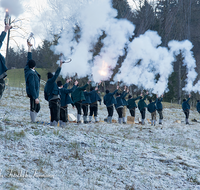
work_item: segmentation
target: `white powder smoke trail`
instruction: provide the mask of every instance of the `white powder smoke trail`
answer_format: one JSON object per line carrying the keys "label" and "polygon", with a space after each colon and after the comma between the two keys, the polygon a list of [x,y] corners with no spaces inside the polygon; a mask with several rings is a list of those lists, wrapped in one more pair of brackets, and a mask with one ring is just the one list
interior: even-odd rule
{"label": "white powder smoke trail", "polygon": [[[188,40],[180,42],[176,41],[171,41],[168,45],[169,49],[165,47],[161,47],[161,38],[155,31],[149,31],[130,42],[129,39],[133,34],[135,26],[127,20],[121,19],[116,19],[117,11],[112,6],[111,0],[89,0],[85,1],[77,0],[62,0],[58,2],[54,0],[49,0],[53,3],[57,2],[56,6],[53,7],[54,11],[49,10],[43,14],[43,18],[51,16],[50,24],[52,33],[61,34],[58,45],[53,47],[54,52],[58,54],[62,52],[67,57],[72,57],[72,62],[63,66],[61,73],[63,77],[77,73],[79,77],[84,77],[88,75],[93,75],[93,81],[98,82],[101,80],[109,80],[112,74],[112,70],[116,67],[119,56],[124,55],[124,48],[127,47],[127,55],[121,67],[119,72],[114,78],[115,82],[122,81],[128,85],[134,84],[145,89],[150,89],[154,93],[163,94],[167,89],[168,79],[173,70],[173,63],[175,60],[175,56],[181,51],[184,58],[184,65],[186,65],[188,71],[187,78],[187,84],[184,90],[188,91],[197,90],[200,83],[194,86],[193,83],[197,75],[195,70],[196,64],[191,51],[192,45]],[[105,36],[101,41],[103,45],[99,54],[93,57],[93,50],[100,37],[104,32]],[[74,33],[75,24],[79,27],[80,31],[78,30]],[[159,76],[156,81],[155,76]]]}
{"label": "white powder smoke trail", "polygon": [[[167,48],[158,46],[161,44],[161,39],[156,32],[152,31],[147,31],[144,35],[140,35],[139,37],[134,39],[128,46],[128,53],[126,58],[123,63],[119,73],[115,77],[116,82],[120,80],[124,81],[127,85],[133,84],[141,87],[145,89],[151,89],[153,93],[161,95],[165,91],[167,90],[168,79],[170,75],[173,71],[173,63],[176,59],[175,55],[176,57],[181,51],[184,58],[183,61],[187,68],[188,73],[187,76],[187,84],[184,89],[184,90],[189,92],[193,90],[193,83],[196,78],[197,74],[195,70],[196,63],[191,51],[192,47],[192,43],[187,40],[180,42],[176,41],[172,41],[168,43],[169,51]],[[156,75],[160,76],[157,82],[155,79]]]}
{"label": "white powder smoke trail", "polygon": [[[109,79],[112,73],[111,71],[116,65],[119,56],[124,54],[124,50],[125,44],[129,42],[128,39],[133,35],[134,27],[129,21],[123,19],[119,20],[115,18],[117,15],[117,11],[114,9],[112,7],[111,1],[105,0],[96,0],[83,7],[80,13],[76,18],[79,25],[81,31],[80,36],[79,42],[78,43],[74,37],[73,25],[67,30],[63,31],[58,46],[55,47],[55,52],[58,53],[63,52],[65,56],[69,57],[70,56],[73,60],[72,64],[67,64],[63,66],[62,75],[65,76],[68,74],[74,75],[72,74],[77,73],[79,77],[82,77],[93,74],[93,80],[96,82]],[[103,34],[103,30],[105,32],[106,36],[102,41],[104,45],[101,50],[100,54],[93,59],[93,54],[91,50],[97,42],[99,37]],[[105,70],[103,75],[97,71],[102,68],[102,66]],[[106,64],[108,66],[103,67]]]}

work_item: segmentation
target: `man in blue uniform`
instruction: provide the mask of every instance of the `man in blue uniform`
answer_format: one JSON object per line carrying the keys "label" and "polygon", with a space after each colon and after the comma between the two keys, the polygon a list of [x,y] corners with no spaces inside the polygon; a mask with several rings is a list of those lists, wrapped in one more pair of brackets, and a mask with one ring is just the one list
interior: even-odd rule
{"label": "man in blue uniform", "polygon": [[134,102],[142,97],[142,94],[136,98],[133,98],[130,94],[128,97],[127,107],[129,110],[132,117],[135,117],[135,110],[137,107],[136,102]]}
{"label": "man in blue uniform", "polygon": [[59,101],[61,101],[60,114],[60,120],[59,122],[61,127],[65,127],[66,126],[66,122],[68,122],[68,104],[73,104],[73,102],[70,96],[68,95],[71,93],[77,88],[78,82],[79,81],[75,81],[74,84],[74,86],[70,89],[68,89],[68,84],[70,81],[70,79],[67,79],[66,84],[63,85],[61,81],[57,81],[58,89],[59,87],[59,92],[61,100]]}
{"label": "man in blue uniform", "polygon": [[146,94],[143,99],[141,96],[140,99],[138,103],[138,108],[140,111],[142,119],[142,125],[143,125],[146,123],[144,122],[145,118],[146,108],[147,106],[145,102],[146,98],[147,98],[148,92],[146,92]]}
{"label": "man in blue uniform", "polygon": [[156,108],[159,115],[159,124],[162,124],[163,116],[162,110],[163,110],[162,102],[163,98],[163,96],[162,94],[160,98],[159,99],[157,94],[157,96],[157,99]]}
{"label": "man in blue uniform", "polygon": [[127,94],[126,91],[123,91],[123,93],[118,93],[117,91],[116,96],[116,102],[115,107],[118,114],[118,123],[121,124],[122,124],[123,114],[123,110],[124,104],[123,100]]}
{"label": "man in blue uniform", "polygon": [[36,70],[35,69],[36,64],[34,60],[32,60],[32,51],[31,53],[32,43],[31,45],[28,41],[27,46],[28,44],[28,50],[27,63],[24,69],[25,78],[26,84],[26,90],[27,94],[30,99],[30,113],[31,121],[34,122],[35,122],[37,115],[40,109],[39,97],[40,81],[40,76]]}
{"label": "man in blue uniform", "polygon": [[[8,70],[6,66],[5,65],[5,59],[0,53],[0,98],[2,97],[5,87],[5,83],[4,78],[7,76],[6,71]],[[0,36],[0,48],[1,48],[6,35],[7,31],[10,30],[11,26],[7,25],[5,25],[5,27],[4,32],[3,30]]]}
{"label": "man in blue uniform", "polygon": [[57,126],[58,122],[60,119],[60,94],[59,89],[55,81],[58,77],[60,73],[62,65],[62,61],[60,59],[60,65],[57,69],[54,75],[50,72],[47,73],[48,80],[47,81],[44,89],[44,93],[45,99],[49,102],[49,106],[50,110],[51,120],[50,125],[53,126]]}
{"label": "man in blue uniform", "polygon": [[101,105],[101,99],[98,93],[98,87],[94,88],[95,87],[91,87],[90,90],[90,98],[91,102],[90,105],[90,109],[89,122],[91,122],[93,114],[94,116],[96,124],[98,121],[97,117],[98,113],[98,102],[97,104],[98,100]]}
{"label": "man in blue uniform", "polygon": [[155,127],[156,123],[156,105],[155,105],[157,102],[157,98],[153,103],[152,99],[149,99],[149,103],[147,107],[148,110],[151,114],[151,125],[154,125]]}
{"label": "man in blue uniform", "polygon": [[82,102],[83,118],[84,124],[87,124],[88,122],[87,118],[88,114],[88,108],[89,104],[91,104],[90,96],[90,92],[87,92],[85,89],[84,92],[85,100],[83,101]]}
{"label": "man in blue uniform", "polygon": [[187,125],[188,123],[189,125],[189,120],[188,122],[189,116],[189,112],[190,108],[189,101],[191,96],[189,93],[189,97],[186,101],[186,99],[183,99],[182,108],[184,113],[186,117],[186,121],[185,119]]}
{"label": "man in blue uniform", "polygon": [[84,91],[90,83],[92,81],[88,81],[87,84],[81,87],[77,87],[75,91],[71,94],[72,99],[77,110],[77,122],[78,124],[81,123],[81,115],[82,101],[84,101],[85,100]]}
{"label": "man in blue uniform", "polygon": [[114,99],[114,95],[118,92],[119,86],[117,86],[117,89],[112,93],[109,92],[109,90],[106,90],[106,95],[104,97],[104,104],[106,105],[108,113],[107,121],[108,123],[112,123],[112,118],[114,110],[113,105],[115,105],[117,103],[115,97]]}

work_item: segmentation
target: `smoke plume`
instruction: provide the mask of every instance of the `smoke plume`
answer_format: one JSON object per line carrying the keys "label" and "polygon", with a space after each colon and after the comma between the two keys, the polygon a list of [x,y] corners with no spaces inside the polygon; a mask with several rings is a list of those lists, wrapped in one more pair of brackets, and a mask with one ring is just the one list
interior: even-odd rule
{"label": "smoke plume", "polygon": [[[176,61],[176,57],[181,51],[183,58],[184,56],[183,62],[187,69],[188,75],[187,73],[186,85],[184,90],[189,92],[193,90],[193,83],[196,78],[197,74],[195,70],[196,63],[191,50],[193,46],[190,41],[186,40],[181,42],[175,41],[170,41],[168,45],[169,49],[159,46],[161,43],[161,39],[157,32],[151,31],[147,31],[146,33],[136,38],[129,44],[127,56],[122,65],[119,72],[115,77],[115,81],[122,81],[128,85],[133,84],[142,88],[152,90],[152,92],[161,95],[167,89],[168,83],[168,79],[170,75],[173,71],[173,62]],[[159,76],[157,80],[155,76]]]}
{"label": "smoke plume", "polygon": [[[147,31],[132,41],[128,40],[133,36],[135,27],[132,23],[124,19],[116,19],[117,12],[112,6],[111,0],[89,0],[85,1],[77,0],[60,0],[59,2],[55,0],[51,0],[52,9],[43,14],[43,19],[47,16],[51,27],[50,30],[52,34],[60,34],[60,38],[57,45],[52,48],[56,54],[63,53],[67,57],[72,58],[72,62],[68,64],[64,64],[61,73],[64,78],[67,75],[71,76],[77,73],[79,77],[92,76],[94,81],[98,82],[101,80],[109,80],[118,61],[119,57],[124,55],[126,50],[126,57],[119,71],[114,78],[114,82],[121,81],[128,85],[134,84],[142,88],[151,90],[152,92],[160,95],[167,90],[168,82],[169,77],[173,71],[173,62],[176,61],[176,57],[181,51],[183,58],[183,62],[187,69],[187,75],[185,91],[197,91],[200,85],[199,81],[195,86],[193,84],[197,76],[195,69],[196,63],[191,50],[192,46],[191,42],[187,40],[181,42],[175,41],[169,42],[168,47],[161,47],[161,37],[154,31]],[[92,49],[93,50],[101,36],[101,43],[103,46],[98,54],[94,56]]]}
{"label": "smoke plume", "polygon": [[[68,29],[63,31],[60,39],[59,40],[59,44],[55,48],[55,52],[58,53],[62,52],[66,57],[71,57],[73,61],[72,64],[67,64],[63,66],[62,75],[65,76],[68,74],[74,75],[72,74],[77,73],[79,77],[83,77],[88,75],[92,75],[95,82],[99,82],[101,80],[105,80],[109,79],[112,73],[112,69],[115,67],[119,56],[124,54],[124,49],[125,45],[129,42],[129,38],[133,35],[134,27],[129,21],[125,20],[119,20],[115,18],[117,15],[117,11],[113,9],[110,1],[106,0],[100,0],[96,1],[92,1],[87,4],[87,6],[83,6],[79,12],[79,15],[76,15],[76,22],[80,28],[78,43],[74,35],[74,25],[68,25]],[[103,46],[100,53],[94,59],[92,50],[97,42],[100,36],[103,35],[103,31],[105,33],[106,37],[102,40]]]}

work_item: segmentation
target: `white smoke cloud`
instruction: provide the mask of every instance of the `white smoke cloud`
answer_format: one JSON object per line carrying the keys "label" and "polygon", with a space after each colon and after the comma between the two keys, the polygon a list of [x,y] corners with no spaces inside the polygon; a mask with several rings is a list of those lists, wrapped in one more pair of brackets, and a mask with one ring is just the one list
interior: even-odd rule
{"label": "white smoke cloud", "polygon": [[8,9],[10,14],[16,16],[16,17],[23,13],[24,9],[23,11],[23,6],[21,1],[19,0],[1,0],[0,2],[0,6],[6,10],[7,9]]}
{"label": "white smoke cloud", "polygon": [[[112,6],[111,0],[62,0],[58,1],[54,0],[49,0],[51,6],[44,12],[42,17],[43,21],[47,21],[46,26],[52,34],[61,34],[58,45],[53,47],[52,48],[56,54],[63,53],[67,57],[72,58],[72,62],[68,64],[64,64],[61,73],[64,77],[67,75],[71,76],[77,73],[78,77],[93,76],[93,81],[98,82],[101,80],[109,80],[109,79],[113,73],[112,70],[116,67],[119,56],[125,55],[124,49],[127,48],[127,55],[118,73],[114,78],[114,82],[121,81],[128,85],[134,84],[145,89],[150,89],[153,93],[162,94],[167,90],[169,76],[173,71],[173,63],[181,50],[184,59],[183,61],[188,70],[186,85],[184,90],[189,91],[194,91],[199,89],[200,83],[199,81],[194,87],[193,83],[196,78],[197,74],[195,70],[196,64],[191,50],[193,45],[187,40],[181,42],[175,41],[169,42],[168,47],[170,48],[161,47],[161,38],[155,31],[148,31],[136,38],[131,43],[128,38],[132,37],[135,27],[133,24],[126,20],[122,19],[116,19],[117,11]],[[105,38],[101,40],[103,46],[99,54],[94,57],[92,51],[99,38],[103,33],[105,31]],[[75,25],[79,26],[80,30],[78,33],[74,34]],[[158,80],[155,79],[155,76],[159,76]],[[77,41],[75,36],[79,36]]]}
{"label": "white smoke cloud", "polygon": [[[124,54],[124,47],[130,37],[133,35],[134,27],[129,21],[125,20],[119,20],[115,18],[117,15],[117,11],[114,9],[112,7],[111,1],[105,0],[98,0],[87,3],[87,6],[83,6],[80,11],[79,15],[76,15],[76,23],[78,23],[81,31],[80,34],[81,36],[78,43],[74,38],[74,31],[73,29],[74,25],[67,25],[70,27],[62,33],[58,46],[55,47],[55,52],[58,53],[62,52],[66,56],[72,58],[72,63],[64,65],[61,74],[65,76],[70,73],[72,74],[77,73],[79,77],[83,77],[92,74],[94,82],[98,82],[101,80],[108,80],[112,73],[111,70],[115,67],[119,56]],[[103,30],[105,32],[106,36],[102,41],[104,45],[99,55],[93,59],[93,54],[91,50],[97,42],[99,37],[103,34]],[[108,73],[106,75],[102,75],[98,72],[106,62],[108,68],[104,72]]]}
{"label": "white smoke cloud", "polygon": [[[119,73],[114,77],[115,81],[122,81],[129,85],[134,84],[145,89],[152,89],[154,93],[162,94],[167,88],[168,78],[171,73],[172,73],[173,69],[172,63],[174,59],[170,54],[167,48],[162,47],[158,47],[161,43],[161,39],[157,32],[151,31],[147,31],[144,35],[140,35],[139,37],[134,39],[129,45],[128,48],[127,56],[123,63]],[[160,76],[159,80],[155,83],[155,75],[159,74]]]}
{"label": "white smoke cloud", "polygon": [[184,59],[183,58],[183,62],[187,69],[187,73],[186,86],[182,89],[188,92],[193,91],[198,91],[194,89],[198,86],[194,87],[193,84],[197,76],[197,74],[195,70],[196,64],[196,62],[193,56],[193,52],[191,50],[193,46],[191,42],[187,40],[185,40],[180,42],[178,41],[173,41],[169,42],[168,46],[170,47],[170,51],[177,55],[181,52]]}
{"label": "white smoke cloud", "polygon": [[[195,69],[196,63],[191,50],[193,46],[190,41],[186,40],[180,42],[176,41],[170,41],[168,45],[169,49],[159,46],[161,43],[161,39],[157,32],[151,31],[147,31],[144,35],[140,35],[139,37],[134,39],[128,46],[128,52],[127,56],[122,65],[119,72],[115,77],[115,81],[122,81],[129,85],[132,84],[139,86],[145,89],[151,89],[153,93],[161,95],[165,91],[167,90],[168,83],[168,79],[170,75],[173,71],[173,62],[176,61],[176,56],[181,52],[184,58],[183,60],[184,64],[187,68],[187,74],[186,85],[183,90],[190,92],[191,91],[197,89],[198,84],[193,88],[193,83],[197,76]],[[158,81],[155,80],[155,76],[159,74],[159,77]]]}
{"label": "white smoke cloud", "polygon": [[[93,78],[95,82],[99,82],[101,80],[107,80],[111,77],[112,73],[111,70],[115,68],[119,57],[120,56],[124,55],[124,48],[126,44],[127,46],[129,42],[129,38],[133,35],[133,32],[135,28],[132,24],[125,20],[123,20],[111,19],[107,21],[106,26],[104,29],[106,32],[107,36],[103,41],[104,46],[103,47],[99,55],[94,58],[94,65],[92,69],[93,77]],[[107,75],[103,75],[98,71],[100,70],[101,71],[102,70],[107,73]],[[104,64],[107,64],[107,68],[103,68]]]}

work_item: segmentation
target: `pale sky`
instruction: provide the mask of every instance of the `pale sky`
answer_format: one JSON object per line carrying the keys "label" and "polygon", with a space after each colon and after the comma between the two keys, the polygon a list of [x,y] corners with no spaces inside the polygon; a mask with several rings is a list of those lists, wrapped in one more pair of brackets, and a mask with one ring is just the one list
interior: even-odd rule
{"label": "pale sky", "polygon": [[[32,29],[33,25],[37,25],[37,18],[46,7],[47,1],[45,0],[30,0],[28,1],[22,0],[23,5],[24,9],[18,17],[15,16],[11,14],[11,21],[12,20],[18,21],[12,24],[13,28],[10,33],[10,42],[9,46],[15,47],[19,46],[20,48],[23,44],[24,45],[26,49],[26,40],[29,35],[32,31]],[[4,29],[5,8],[1,7],[0,8],[0,30],[3,31]],[[43,40],[43,35],[38,34],[34,34],[35,40],[35,46],[37,47],[39,43],[40,45],[42,38]],[[5,55],[6,46],[7,40],[7,35],[0,52]],[[11,0],[12,3],[13,0]]]}

